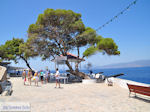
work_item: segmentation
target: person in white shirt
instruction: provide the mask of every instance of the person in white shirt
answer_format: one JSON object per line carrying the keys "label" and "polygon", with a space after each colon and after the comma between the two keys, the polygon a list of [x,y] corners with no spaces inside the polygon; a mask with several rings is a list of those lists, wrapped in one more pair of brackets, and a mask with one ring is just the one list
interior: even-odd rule
{"label": "person in white shirt", "polygon": [[60,74],[58,70],[58,69],[57,67],[55,75],[56,83],[56,87],[54,88],[57,88],[57,84],[58,85],[60,89]]}

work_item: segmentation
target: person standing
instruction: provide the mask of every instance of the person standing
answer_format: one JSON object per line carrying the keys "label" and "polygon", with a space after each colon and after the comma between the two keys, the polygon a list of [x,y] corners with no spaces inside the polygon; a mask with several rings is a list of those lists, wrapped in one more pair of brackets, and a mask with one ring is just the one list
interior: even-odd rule
{"label": "person standing", "polygon": [[44,74],[43,70],[40,71],[41,84],[43,84],[43,82],[44,76],[43,78]]}
{"label": "person standing", "polygon": [[24,80],[24,85],[27,85],[25,84],[26,80],[26,71],[24,70],[23,69],[22,76]]}
{"label": "person standing", "polygon": [[55,75],[56,83],[56,87],[55,87],[56,89],[58,84],[59,88],[60,88],[60,74],[58,69],[57,67]]}
{"label": "person standing", "polygon": [[51,78],[51,73],[49,69],[48,76],[48,82],[50,82]]}
{"label": "person standing", "polygon": [[37,70],[34,74],[35,82],[35,86],[38,86],[38,81],[39,79],[38,74],[38,73]]}
{"label": "person standing", "polygon": [[49,81],[50,74],[48,68],[46,71],[46,77],[45,75],[46,83],[50,82]]}
{"label": "person standing", "polygon": [[29,68],[28,75],[28,79],[30,86],[31,84],[32,72],[31,68],[30,70]]}

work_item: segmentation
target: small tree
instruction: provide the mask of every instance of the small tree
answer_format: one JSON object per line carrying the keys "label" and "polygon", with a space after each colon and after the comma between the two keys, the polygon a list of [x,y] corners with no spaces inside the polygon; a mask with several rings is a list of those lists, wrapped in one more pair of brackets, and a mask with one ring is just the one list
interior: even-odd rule
{"label": "small tree", "polygon": [[[31,43],[33,47],[37,49],[35,49],[42,58],[43,59],[47,59],[53,57],[53,59],[56,55],[60,55],[67,56],[67,52],[71,51],[72,50],[77,50],[78,55],[78,59],[80,55],[80,51],[81,47],[89,46],[89,48],[84,52],[83,59],[85,56],[89,56],[97,52],[99,52],[108,53],[109,55],[118,54],[120,53],[117,46],[112,39],[106,39],[96,34],[95,30],[89,27],[85,27],[83,23],[81,18],[81,14],[73,12],[74,11],[68,10],[63,10],[59,9],[55,10],[51,9],[44,10],[44,14],[40,14],[35,24],[31,24],[29,27],[28,32],[29,39],[33,41]],[[65,62],[69,69],[69,72],[74,75],[80,76],[82,78],[89,78],[88,76],[83,73],[79,72],[78,67],[80,61],[77,62],[75,70],[73,69],[68,60],[65,61],[67,62]]]}
{"label": "small tree", "polygon": [[0,46],[0,52],[2,52],[3,53],[1,57],[1,60],[12,60],[16,63],[18,63],[18,60],[23,59],[21,60],[25,61],[26,64],[29,69],[32,69],[29,64],[28,59],[31,57],[37,56],[37,53],[33,52],[33,47],[30,46],[29,44],[30,44],[29,42],[25,43],[23,39],[15,38],[14,38],[11,40],[6,41],[6,43],[5,44]]}
{"label": "small tree", "polygon": [[6,56],[5,55],[5,53],[4,48],[2,44],[0,47],[0,61],[1,63]]}

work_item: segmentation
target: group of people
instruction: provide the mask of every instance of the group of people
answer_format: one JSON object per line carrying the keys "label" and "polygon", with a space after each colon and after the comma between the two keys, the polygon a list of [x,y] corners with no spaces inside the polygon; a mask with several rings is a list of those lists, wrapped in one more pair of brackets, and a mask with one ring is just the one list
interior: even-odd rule
{"label": "group of people", "polygon": [[[48,70],[47,69],[45,74],[42,69],[41,71],[40,69],[40,72],[36,71],[35,72],[30,69],[29,69],[27,73],[26,70],[23,71],[22,76],[24,80],[24,85],[26,85],[27,79],[30,86],[33,79],[34,83],[35,81],[35,86],[38,86],[38,83],[40,80],[42,85],[44,82],[47,83],[50,81],[50,71]],[[57,67],[55,75],[56,83],[56,87],[54,88],[57,88],[57,85],[60,89],[60,74],[58,69]]]}

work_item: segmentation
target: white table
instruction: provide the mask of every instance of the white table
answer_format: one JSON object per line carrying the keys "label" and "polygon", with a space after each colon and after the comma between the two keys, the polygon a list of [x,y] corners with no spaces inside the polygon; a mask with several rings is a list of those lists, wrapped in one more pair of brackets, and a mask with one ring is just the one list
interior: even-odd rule
{"label": "white table", "polygon": [[64,84],[68,83],[68,77],[61,76],[60,79],[60,80],[64,80]]}

